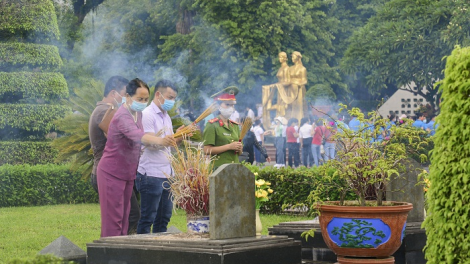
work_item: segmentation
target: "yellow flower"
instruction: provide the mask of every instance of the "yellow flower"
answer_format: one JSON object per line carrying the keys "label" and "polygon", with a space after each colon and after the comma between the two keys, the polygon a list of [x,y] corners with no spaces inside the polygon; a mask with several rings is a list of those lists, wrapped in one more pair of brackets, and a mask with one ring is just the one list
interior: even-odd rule
{"label": "yellow flower", "polygon": [[268,191],[269,193],[273,193],[273,190],[269,188]]}
{"label": "yellow flower", "polygon": [[259,190],[255,191],[255,196],[258,198],[263,198],[267,197],[267,192],[263,190]]}
{"label": "yellow flower", "polygon": [[268,192],[265,190],[261,190],[262,194],[262,196],[263,198],[268,196]]}
{"label": "yellow flower", "polygon": [[258,173],[256,172],[253,174],[256,176],[258,176]]}
{"label": "yellow flower", "polygon": [[272,184],[269,182],[264,183],[268,186],[270,186]]}
{"label": "yellow flower", "polygon": [[261,179],[257,181],[255,181],[255,183],[257,186],[261,186],[265,184],[265,181]]}

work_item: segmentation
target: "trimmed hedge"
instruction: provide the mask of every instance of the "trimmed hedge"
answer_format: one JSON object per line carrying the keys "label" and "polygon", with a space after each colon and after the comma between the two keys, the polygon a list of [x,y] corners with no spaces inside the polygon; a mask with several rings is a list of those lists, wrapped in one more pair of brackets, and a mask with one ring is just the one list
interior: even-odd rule
{"label": "trimmed hedge", "polygon": [[469,75],[470,71],[470,47],[464,47],[456,46],[451,55],[446,58],[445,78],[437,84],[442,97],[440,105],[440,115],[436,117],[436,121],[439,125],[434,136],[435,148],[432,152],[429,178],[430,187],[426,195],[428,206],[428,215],[423,224],[426,231],[427,240],[425,255],[428,264],[457,263],[470,263],[470,252],[469,248],[470,236],[470,223],[469,212],[470,194],[469,190],[470,176],[470,83]]}
{"label": "trimmed hedge", "polygon": [[[322,181],[323,177],[319,175],[318,171],[316,167],[311,168],[301,167],[295,169],[288,167],[278,169],[270,166],[270,167],[261,168],[255,165],[243,164],[254,173],[257,173],[256,179],[262,179],[271,183],[271,188],[275,191],[271,194],[269,194],[269,201],[264,203],[260,211],[272,214],[283,213],[284,209],[294,206],[306,206],[308,209],[308,214],[311,215],[315,212],[311,208],[311,202],[308,198],[312,190],[315,190],[318,183]],[[340,192],[331,192],[322,194],[324,200],[339,200]],[[348,192],[347,197],[348,200],[354,199],[354,194]]]}
{"label": "trimmed hedge", "polygon": [[0,104],[0,129],[7,128],[19,129],[27,131],[37,131],[47,133],[55,128],[53,121],[71,112],[71,108],[63,105],[43,105],[21,104]]}
{"label": "trimmed hedge", "polygon": [[3,34],[12,35],[24,34],[25,32],[32,33],[42,33],[44,36],[58,39],[60,34],[57,22],[57,19],[52,1],[48,0],[17,0],[13,1],[0,1],[1,5],[0,14],[0,30]]}
{"label": "trimmed hedge", "polygon": [[27,72],[14,72],[8,73],[4,72],[0,72],[0,97],[5,96],[6,94],[22,98],[39,98],[49,100],[63,99],[68,98],[69,94],[67,83],[64,77],[61,73],[49,73]]}
{"label": "trimmed hedge", "polygon": [[7,164],[13,165],[24,164],[34,165],[43,164],[54,163],[56,158],[58,155],[58,151],[52,147],[50,141],[46,142],[37,142],[15,141],[0,141],[0,166]]}
{"label": "trimmed hedge", "polygon": [[49,164],[45,165],[6,165],[0,166],[0,207],[53,205],[58,204],[93,203],[98,202],[98,195],[92,188],[90,183],[82,180],[79,172],[72,172],[68,165],[60,165]]}
{"label": "trimmed hedge", "polygon": [[47,71],[51,71],[58,70],[63,64],[61,57],[60,58],[58,47],[51,45],[27,43],[14,42],[16,43],[0,43],[0,70],[4,71],[8,71],[27,68],[36,70],[39,67]]}

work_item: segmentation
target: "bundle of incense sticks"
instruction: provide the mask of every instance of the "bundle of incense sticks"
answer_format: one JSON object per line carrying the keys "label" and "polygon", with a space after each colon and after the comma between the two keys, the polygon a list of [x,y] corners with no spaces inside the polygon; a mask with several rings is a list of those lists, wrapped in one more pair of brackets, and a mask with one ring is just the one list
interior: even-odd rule
{"label": "bundle of incense sticks", "polygon": [[246,117],[242,125],[241,131],[239,139],[239,142],[243,141],[242,140],[250,129],[251,129],[253,123],[253,119]]}
{"label": "bundle of incense sticks", "polygon": [[204,119],[215,111],[217,110],[217,104],[218,103],[214,102],[191,124],[177,132],[172,136],[175,138],[181,137],[184,135],[190,134],[196,131],[197,129],[196,124]]}
{"label": "bundle of incense sticks", "polygon": [[217,110],[217,104],[218,103],[214,102],[192,123],[194,124],[198,123],[203,120],[215,111]]}
{"label": "bundle of incense sticks", "polygon": [[182,137],[182,136],[191,134],[197,130],[197,127],[193,124],[189,124],[191,125],[186,126],[180,130],[176,132],[173,136],[175,138],[177,138]]}

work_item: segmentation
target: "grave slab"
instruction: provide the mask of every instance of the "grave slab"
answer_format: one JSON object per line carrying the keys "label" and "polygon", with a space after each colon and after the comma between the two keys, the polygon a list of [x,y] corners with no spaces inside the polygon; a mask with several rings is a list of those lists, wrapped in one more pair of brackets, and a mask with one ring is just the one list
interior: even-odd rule
{"label": "grave slab", "polygon": [[224,239],[246,237],[254,237],[256,234],[255,211],[255,175],[247,168],[240,164],[224,164],[211,174],[209,181],[209,186],[210,222],[209,231],[211,239]]}
{"label": "grave slab", "polygon": [[299,242],[285,236],[260,236],[247,238],[212,240],[208,236],[194,237],[186,239],[179,238],[173,239],[170,235],[162,233],[158,234],[137,235],[102,238],[91,243],[87,244],[87,264],[94,264],[110,263],[119,264],[149,264],[153,263],[166,264],[279,264],[301,264],[301,246]]}

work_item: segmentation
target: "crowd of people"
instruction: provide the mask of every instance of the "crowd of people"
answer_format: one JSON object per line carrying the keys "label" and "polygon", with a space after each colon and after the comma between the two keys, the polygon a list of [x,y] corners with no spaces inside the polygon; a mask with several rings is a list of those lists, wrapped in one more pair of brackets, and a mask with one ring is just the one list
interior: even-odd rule
{"label": "crowd of people", "polygon": [[[374,124],[362,124],[357,117],[353,117],[347,122],[342,118],[337,118],[336,113],[330,113],[320,118],[316,116],[304,117],[300,121],[295,118],[287,120],[283,117],[275,117],[271,126],[263,135],[271,134],[274,138],[274,146],[276,149],[275,167],[279,168],[284,166],[297,167],[301,165],[308,167],[318,166],[330,159],[336,159],[336,144],[334,135],[344,129],[354,132],[364,129],[373,130]],[[438,126],[435,122],[435,115],[431,116],[428,123],[426,119],[426,114],[422,113],[416,113],[415,117],[409,117],[405,115],[398,117],[394,114],[391,114],[386,117],[386,126],[379,128],[380,133],[371,140],[374,142],[380,142],[387,138],[393,125],[399,126],[405,124],[405,121],[411,119],[413,121],[411,126],[428,132],[430,136],[434,135]],[[259,160],[257,155],[254,161],[264,163],[262,156]],[[258,122],[253,131],[261,131]],[[263,137],[261,135],[259,144],[264,145]]]}

